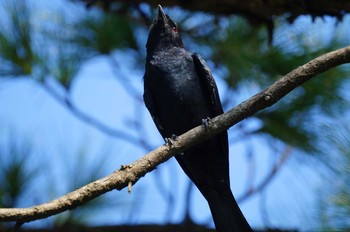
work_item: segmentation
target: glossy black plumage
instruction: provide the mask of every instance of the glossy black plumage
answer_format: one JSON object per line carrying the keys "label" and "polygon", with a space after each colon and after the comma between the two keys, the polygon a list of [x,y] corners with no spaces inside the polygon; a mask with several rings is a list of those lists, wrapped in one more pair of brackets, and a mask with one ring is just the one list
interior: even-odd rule
{"label": "glossy black plumage", "polygon": [[[165,15],[161,7],[159,5],[158,14],[151,28],[146,47],[147,53],[144,80],[144,101],[159,131],[164,138],[170,138],[173,134],[179,135],[202,123],[202,119],[215,117],[223,112],[216,85],[209,69],[204,60],[197,54],[185,50],[176,25],[169,16]],[[213,138],[185,151],[183,155],[179,155],[175,157],[185,172],[198,188],[209,204],[217,231],[222,232],[239,232],[252,231],[240,210],[230,190],[228,148],[227,132],[223,132]]]}

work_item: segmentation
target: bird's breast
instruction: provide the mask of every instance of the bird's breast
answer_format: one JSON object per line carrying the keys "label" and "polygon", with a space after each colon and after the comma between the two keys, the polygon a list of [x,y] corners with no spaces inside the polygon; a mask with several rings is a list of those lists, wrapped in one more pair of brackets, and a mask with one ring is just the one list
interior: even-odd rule
{"label": "bird's breast", "polygon": [[201,91],[197,74],[196,74],[193,63],[185,61],[178,61],[174,62],[169,62],[165,65],[160,66],[158,71],[155,73],[159,73],[153,78],[156,78],[158,85],[157,87],[159,91],[163,92],[164,96],[166,96],[174,102],[172,103],[182,103],[190,102],[194,101],[193,97],[197,95],[201,95]]}
{"label": "bird's breast", "polygon": [[152,97],[159,113],[159,117],[162,121],[165,128],[169,129],[173,133],[178,134],[182,133],[191,128],[200,124],[202,119],[207,117],[211,117],[210,110],[205,99],[204,93],[200,84],[200,81],[193,63],[192,57],[187,56],[173,57],[167,55],[167,56],[158,57],[150,62],[149,68],[151,68],[150,72],[153,75],[147,77],[150,84],[150,90],[152,93]]}

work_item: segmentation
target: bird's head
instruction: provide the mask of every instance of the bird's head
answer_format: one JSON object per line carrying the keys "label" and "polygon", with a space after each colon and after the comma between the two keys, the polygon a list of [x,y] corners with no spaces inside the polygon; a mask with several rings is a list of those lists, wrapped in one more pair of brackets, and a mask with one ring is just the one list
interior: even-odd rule
{"label": "bird's head", "polygon": [[161,6],[158,4],[158,14],[150,28],[150,30],[146,46],[147,50],[148,51],[160,49],[165,49],[175,47],[183,47],[182,39],[179,34],[177,25],[169,16],[165,14]]}

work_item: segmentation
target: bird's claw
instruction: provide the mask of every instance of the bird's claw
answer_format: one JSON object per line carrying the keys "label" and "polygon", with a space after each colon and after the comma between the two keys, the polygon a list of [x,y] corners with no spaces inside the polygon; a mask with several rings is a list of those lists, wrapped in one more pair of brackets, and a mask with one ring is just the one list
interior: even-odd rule
{"label": "bird's claw", "polygon": [[212,121],[210,117],[209,117],[202,119],[202,124],[205,129],[208,129],[209,125]]}
{"label": "bird's claw", "polygon": [[165,138],[165,140],[166,144],[169,148],[174,146],[174,141],[176,141],[177,137],[174,133],[170,138]]}

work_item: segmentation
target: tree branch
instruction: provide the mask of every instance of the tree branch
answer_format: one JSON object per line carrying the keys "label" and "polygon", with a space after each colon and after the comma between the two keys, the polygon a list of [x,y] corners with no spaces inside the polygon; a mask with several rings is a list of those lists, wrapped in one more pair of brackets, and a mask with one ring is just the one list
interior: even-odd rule
{"label": "tree branch", "polygon": [[64,107],[65,107],[76,117],[82,121],[94,127],[104,133],[110,136],[125,140],[126,142],[130,142],[132,143],[141,145],[144,149],[148,151],[153,148],[143,140],[135,137],[129,133],[120,130],[114,129],[106,125],[100,121],[90,116],[79,109],[75,105],[71,100],[68,95],[62,96],[52,87],[48,83],[44,82],[45,83],[40,83],[44,90],[49,94],[59,103]]}
{"label": "tree branch", "polygon": [[[317,17],[322,17],[329,16],[336,17],[340,22],[344,15],[350,13],[350,4],[348,1],[338,0],[329,1],[329,0],[310,1],[280,0],[270,1],[252,0],[248,2],[244,2],[237,0],[221,0],[219,5],[217,1],[205,0],[184,1],[178,0],[169,0],[167,1],[162,1],[162,5],[172,7],[176,6],[188,11],[198,11],[205,12],[217,15],[228,15],[237,14],[243,16],[253,23],[266,23],[267,20],[277,16],[285,16],[291,23],[298,17],[302,15],[308,15],[314,18]],[[151,0],[132,0],[134,5],[144,3],[155,6],[155,2]],[[121,3],[129,1],[121,0],[110,0],[110,2]],[[85,2],[88,0],[81,0],[80,1]],[[93,2],[102,2],[94,0]]]}
{"label": "tree branch", "polygon": [[350,46],[323,55],[299,67],[286,75],[266,89],[240,104],[227,112],[212,119],[208,127],[198,126],[190,130],[177,138],[171,147],[163,145],[147,154],[143,157],[129,165],[123,165],[121,169],[108,176],[84,186],[79,189],[69,193],[50,202],[28,208],[12,208],[8,209],[4,208],[0,209],[0,221],[15,221],[19,224],[26,222],[48,217],[60,213],[64,211],[73,209],[84,203],[105,193],[114,189],[122,189],[130,183],[135,184],[142,176],[151,171],[158,165],[166,161],[173,156],[225,130],[260,110],[271,106],[291,91],[316,75],[339,65],[350,62]]}
{"label": "tree branch", "polygon": [[287,146],[282,153],[277,163],[275,163],[268,173],[259,184],[254,187],[253,186],[251,187],[244,193],[239,197],[237,199],[237,203],[241,203],[246,200],[251,196],[257,193],[258,193],[266,187],[273,179],[287,159],[288,159],[292,152],[292,148],[289,146]]}

